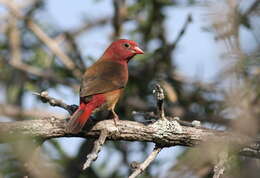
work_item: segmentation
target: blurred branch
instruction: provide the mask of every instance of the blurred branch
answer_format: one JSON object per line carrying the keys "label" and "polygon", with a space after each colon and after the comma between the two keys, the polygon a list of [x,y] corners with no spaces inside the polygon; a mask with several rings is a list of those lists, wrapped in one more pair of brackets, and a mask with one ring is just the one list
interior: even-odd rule
{"label": "blurred branch", "polygon": [[17,26],[17,19],[14,17],[10,17],[10,32],[9,36],[10,42],[9,42],[11,50],[11,59],[12,63],[21,63],[21,52],[20,48],[21,44],[20,31]]}
{"label": "blurred branch", "polygon": [[[27,64],[22,62],[21,53],[21,42],[20,31],[18,27],[17,26],[17,18],[16,18],[12,16],[10,18],[9,16],[10,22],[10,30],[9,37],[10,41],[9,43],[11,51],[11,60],[9,60],[9,64],[13,67],[17,69],[32,75],[58,83],[71,86],[76,89],[76,85],[71,85],[71,81],[70,83],[63,79],[57,76],[53,71],[49,70],[43,70],[37,67],[33,66]],[[16,16],[20,17],[20,13],[18,7],[14,4],[11,2],[7,2],[4,0],[0,0],[1,3],[5,2],[6,6],[8,6],[16,15]],[[33,26],[36,26],[38,30],[40,28],[35,25]]]}
{"label": "blurred branch", "polygon": [[128,177],[131,178],[135,178],[143,172],[151,163],[156,157],[162,149],[161,147],[155,146],[154,150],[153,150],[143,163],[139,164],[138,163],[133,166],[133,165],[131,166],[135,168],[134,172]]}
{"label": "blurred branch", "polygon": [[168,45],[170,46],[169,47],[172,52],[176,47],[178,43],[184,35],[186,31],[187,30],[189,25],[192,21],[192,16],[193,15],[189,14],[188,15],[185,22],[182,27],[173,43]]}
{"label": "blurred branch", "polygon": [[26,110],[20,107],[15,105],[5,104],[0,104],[0,115],[10,117],[8,118],[13,118],[17,119],[22,118],[38,118],[49,117],[54,116],[58,118],[64,118],[65,116],[61,114],[51,112],[46,110],[40,109],[34,109]]}
{"label": "blurred branch", "polygon": [[69,58],[62,50],[56,42],[57,41],[53,40],[35,23],[33,21],[30,17],[24,17],[21,12],[18,5],[12,1],[4,0],[0,0],[0,3],[4,4],[11,12],[16,18],[23,20],[25,20],[28,27],[46,46],[56,55],[57,55],[62,62],[67,68],[71,70],[73,74],[77,77],[79,77],[82,75],[81,74],[80,70],[77,69],[75,64],[72,59]]}
{"label": "blurred branch", "polygon": [[78,44],[76,42],[76,37],[72,35],[70,34],[72,33],[66,32],[65,32],[63,36],[64,36],[67,42],[66,44],[68,47],[70,52],[74,54],[74,55],[71,57],[75,59],[75,62],[78,68],[82,70],[82,71],[85,70],[86,67],[84,63],[84,60],[81,54]]}
{"label": "blurred branch", "polygon": [[251,5],[246,11],[247,12],[243,13],[243,16],[247,16],[256,9],[257,9],[258,5],[259,7],[260,1],[259,0],[255,0]]}
{"label": "blurred branch", "polygon": [[83,170],[88,169],[86,168],[90,167],[91,163],[96,160],[103,144],[104,144],[108,135],[107,130],[102,130],[99,137],[94,143],[94,145],[93,149],[91,153],[87,155],[87,159],[83,166]]}
{"label": "blurred branch", "polygon": [[110,21],[111,19],[107,17],[103,17],[105,18],[101,18],[96,20],[92,22],[87,22],[85,23],[81,26],[76,29],[73,29],[75,30],[69,32],[71,35],[75,37],[80,35],[90,29],[94,27],[95,27],[106,24],[106,23]]}
{"label": "blurred branch", "polygon": [[55,82],[55,83],[62,84],[68,86],[70,86],[75,89],[80,87],[76,84],[73,84],[70,82],[57,76],[52,72],[54,71],[44,70],[43,70],[34,66],[29,65],[18,61],[19,60],[11,60],[9,64],[13,67],[30,75],[32,75],[40,78],[43,79]]}
{"label": "blurred branch", "polygon": [[77,77],[81,77],[81,73],[80,70],[77,69],[75,64],[72,59],[69,58],[62,50],[56,42],[56,41],[51,39],[46,33],[44,33],[40,27],[30,19],[28,19],[27,24],[28,26],[41,41],[45,43],[48,48],[56,55],[57,55],[64,65]]}
{"label": "blurred branch", "polygon": [[[44,141],[45,140],[38,140],[37,143],[33,143],[27,142],[27,149],[30,148],[27,152],[31,155],[29,156],[23,160],[25,163],[24,167],[25,167],[27,174],[28,174],[27,177],[43,178],[50,177],[56,178],[60,178],[62,177],[58,172],[58,171],[51,167],[48,167],[44,165],[48,163],[47,161],[42,158],[41,151],[42,145]],[[21,151],[23,150],[18,150]]]}
{"label": "blurred branch", "polygon": [[[93,138],[98,138],[102,130],[107,130],[108,134],[107,140],[122,140],[129,141],[152,142],[158,145],[165,146],[176,146],[176,145],[192,147],[208,140],[226,140],[228,143],[237,145],[239,147],[245,144],[249,144],[252,139],[246,136],[240,135],[239,134],[225,131],[217,131],[213,129],[208,129],[200,127],[179,126],[177,129],[174,121],[163,120],[159,120],[153,124],[145,125],[141,123],[131,121],[121,120],[118,123],[117,127],[115,127],[113,120],[95,121],[90,120],[87,124],[87,126],[91,125],[93,127],[78,134],[74,134],[66,133],[66,127],[67,123],[66,120],[60,119],[53,117],[47,117],[47,118],[36,120],[31,120],[11,122],[0,122],[0,143],[9,142],[13,140],[18,140],[25,137],[38,137],[44,139],[48,139],[62,137],[70,137]],[[260,150],[260,144],[254,142],[255,146],[250,148]],[[242,151],[240,154],[244,155]]]}
{"label": "blurred branch", "polygon": [[113,22],[114,32],[114,36],[113,36],[115,39],[119,37],[120,37],[122,30],[122,24],[124,17],[125,17],[127,12],[127,8],[125,6],[125,0],[113,0],[114,11]]}

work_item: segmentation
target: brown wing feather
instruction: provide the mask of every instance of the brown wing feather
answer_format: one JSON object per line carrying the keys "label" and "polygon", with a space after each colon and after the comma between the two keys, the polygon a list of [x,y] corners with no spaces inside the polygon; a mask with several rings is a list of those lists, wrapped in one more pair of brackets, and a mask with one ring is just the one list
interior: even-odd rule
{"label": "brown wing feather", "polygon": [[128,79],[128,70],[127,65],[124,65],[116,62],[110,61],[99,61],[89,68],[88,68],[83,77],[81,84],[80,93],[80,97],[85,97],[90,96],[96,94],[104,93],[125,87],[126,84]]}

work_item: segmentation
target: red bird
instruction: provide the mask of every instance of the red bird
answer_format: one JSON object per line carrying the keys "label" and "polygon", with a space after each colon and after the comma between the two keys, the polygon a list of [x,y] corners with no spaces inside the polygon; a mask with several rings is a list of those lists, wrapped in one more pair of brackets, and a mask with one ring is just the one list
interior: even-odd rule
{"label": "red bird", "polygon": [[68,123],[67,127],[67,131],[71,133],[76,133],[80,132],[83,127],[92,113],[100,109],[106,109],[112,112],[115,123],[119,119],[117,115],[114,110],[115,106],[127,83],[128,79],[128,61],[132,58],[137,54],[143,54],[144,52],[139,48],[137,43],[133,41],[124,39],[121,39],[114,42],[107,48],[102,57],[86,70],[83,76],[80,89],[80,106],[71,117]]}

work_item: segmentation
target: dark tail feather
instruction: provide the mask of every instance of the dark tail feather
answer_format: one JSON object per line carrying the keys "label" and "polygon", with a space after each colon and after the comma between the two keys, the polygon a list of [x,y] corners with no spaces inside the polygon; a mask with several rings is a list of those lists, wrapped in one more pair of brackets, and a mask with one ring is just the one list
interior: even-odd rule
{"label": "dark tail feather", "polygon": [[81,131],[91,114],[94,109],[94,108],[90,106],[92,105],[88,105],[84,103],[82,103],[78,109],[71,117],[68,123],[66,130],[69,133],[77,133]]}

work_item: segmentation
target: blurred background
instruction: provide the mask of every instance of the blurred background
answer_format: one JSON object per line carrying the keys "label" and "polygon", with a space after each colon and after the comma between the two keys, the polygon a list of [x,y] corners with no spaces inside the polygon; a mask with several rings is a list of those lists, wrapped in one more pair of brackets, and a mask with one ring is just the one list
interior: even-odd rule
{"label": "blurred background", "polygon": [[[199,120],[205,127],[222,130],[233,130],[256,138],[259,134],[260,98],[260,0],[91,0],[87,1],[81,0],[51,0],[0,0],[0,122],[36,119],[51,116],[63,118],[69,115],[60,108],[50,106],[38,100],[32,93],[47,90],[51,96],[62,99],[69,104],[78,104],[78,94],[80,78],[85,69],[101,56],[106,47],[114,40],[120,38],[125,38],[137,41],[146,54],[137,56],[129,64],[130,78],[125,92],[116,109],[121,119],[144,121],[143,115],[133,114],[133,111],[146,112],[155,111],[155,103],[152,93],[154,83],[160,83],[164,89],[167,96],[166,103],[166,113],[170,116],[178,116],[182,120],[188,121]],[[87,171],[81,171],[81,167],[91,147],[93,140],[74,138],[60,138],[46,141],[41,148],[41,158],[34,166],[34,170],[27,169],[25,163],[31,154],[24,154],[30,146],[23,143],[0,144],[0,177],[21,177],[28,174],[34,177],[103,178],[116,178],[127,177],[131,171],[129,164],[133,161],[143,161],[152,150],[154,145],[150,143],[128,142],[107,142],[100,153],[98,158]],[[157,158],[140,177],[156,177],[160,178],[173,177],[185,177],[200,178],[212,177],[212,173],[215,162],[211,158],[209,151],[214,151],[215,145],[211,145],[207,147],[197,148],[173,147],[163,149]],[[228,168],[222,177],[260,177],[260,163],[258,159],[234,156],[228,163]]]}

